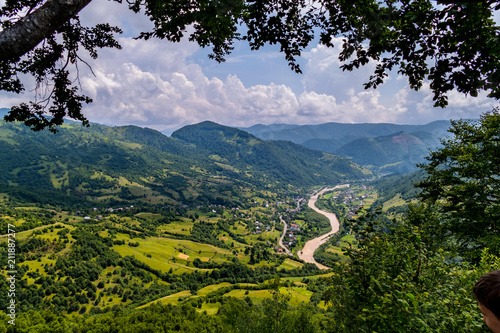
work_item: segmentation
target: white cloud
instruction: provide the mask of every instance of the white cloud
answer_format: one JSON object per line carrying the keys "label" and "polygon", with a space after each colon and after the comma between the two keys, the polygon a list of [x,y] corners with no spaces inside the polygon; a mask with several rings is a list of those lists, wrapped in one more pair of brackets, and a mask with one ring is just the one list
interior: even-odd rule
{"label": "white cloud", "polygon": [[[184,40],[179,43],[155,40],[136,40],[131,37],[150,28],[151,24],[144,15],[132,13],[124,3],[93,1],[82,13],[82,21],[88,25],[104,21],[124,28],[126,34],[118,39],[124,50],[101,50],[98,60],[86,59],[92,66],[94,75],[84,67],[80,65],[80,79],[84,93],[94,99],[93,104],[84,107],[84,113],[91,121],[117,125],[133,124],[161,129],[175,129],[181,126],[206,120],[212,120],[229,126],[250,126],[256,123],[286,123],[309,124],[328,122],[378,122],[423,123],[438,119],[476,116],[490,109],[493,101],[482,95],[477,98],[467,98],[456,92],[450,94],[450,106],[444,110],[433,108],[432,94],[427,84],[418,92],[411,91],[399,74],[391,73],[394,77],[376,90],[363,90],[363,83],[367,81],[375,66],[373,62],[352,72],[343,72],[339,67],[338,55],[341,49],[341,39],[334,39],[335,49],[318,45],[303,54],[303,76],[293,76],[294,80],[302,81],[303,90],[291,88],[299,85],[282,72],[291,70],[285,66],[276,69],[276,78],[274,82],[246,84],[238,74],[238,68],[255,76],[255,83],[263,76],[269,78],[269,73],[265,73],[244,53],[229,58],[229,63],[239,63],[238,67],[230,66],[231,72],[215,77],[207,77],[204,70],[208,67],[218,66],[216,62],[197,61],[200,49],[197,45]],[[29,99],[28,93],[20,96],[2,93],[0,97],[0,106],[9,106]],[[264,50],[261,57],[269,57],[275,62],[277,53]]]}
{"label": "white cloud", "polygon": [[476,118],[481,114],[490,110],[499,103],[485,95],[487,93],[481,93],[476,97],[467,96],[454,90],[448,93],[448,106],[445,108],[438,108],[434,107],[433,94],[428,83],[425,83],[418,93],[410,92],[412,103],[414,106],[414,112],[407,115],[407,119],[419,119],[422,123],[440,119]]}
{"label": "white cloud", "polygon": [[358,76],[367,76],[371,68],[363,68],[356,76],[338,69],[338,61],[334,59],[336,51],[319,46],[307,54],[310,58],[304,76],[307,89],[297,94],[288,85],[275,83],[247,86],[235,75],[229,75],[225,78],[206,77],[201,66],[190,62],[190,57],[198,50],[190,44],[173,44],[155,40],[145,41],[124,38],[122,42],[124,50],[111,54],[105,54],[94,66],[95,77],[88,73],[82,80],[83,90],[94,99],[94,103],[84,110],[92,121],[122,125],[131,123],[161,129],[167,128],[174,129],[184,125],[208,119],[231,126],[249,126],[256,123],[288,123],[357,122],[384,122],[421,123],[438,119],[452,118],[457,115],[476,115],[485,111],[483,107],[491,101],[482,97],[477,99],[466,98],[457,93],[450,94],[450,107],[444,111],[432,107],[432,96],[427,84],[420,92],[413,92],[400,80],[393,80],[390,89],[364,90]]}
{"label": "white cloud", "polygon": [[324,93],[336,96],[337,100],[346,100],[349,96],[349,92],[354,89],[357,92],[363,91],[363,83],[367,82],[376,65],[373,61],[362,67],[351,72],[341,70],[340,67],[339,55],[343,44],[342,38],[332,38],[333,48],[322,45],[318,45],[303,55],[308,60],[304,70],[303,81],[305,91],[315,91],[319,93]]}

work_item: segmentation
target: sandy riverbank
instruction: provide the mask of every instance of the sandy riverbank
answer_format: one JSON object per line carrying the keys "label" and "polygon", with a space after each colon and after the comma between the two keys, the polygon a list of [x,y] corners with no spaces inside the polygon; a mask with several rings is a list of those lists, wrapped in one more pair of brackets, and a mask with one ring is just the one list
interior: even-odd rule
{"label": "sandy riverbank", "polygon": [[318,209],[315,204],[319,197],[326,192],[331,191],[335,189],[345,187],[349,187],[349,183],[344,185],[339,185],[332,188],[326,188],[312,195],[308,202],[308,206],[317,212],[327,217],[330,221],[332,229],[331,231],[314,239],[310,240],[305,244],[303,249],[297,253],[299,258],[309,263],[315,264],[321,269],[329,269],[329,267],[323,265],[316,262],[313,255],[317,248],[323,244],[328,240],[330,236],[338,232],[339,228],[339,222],[335,214]]}

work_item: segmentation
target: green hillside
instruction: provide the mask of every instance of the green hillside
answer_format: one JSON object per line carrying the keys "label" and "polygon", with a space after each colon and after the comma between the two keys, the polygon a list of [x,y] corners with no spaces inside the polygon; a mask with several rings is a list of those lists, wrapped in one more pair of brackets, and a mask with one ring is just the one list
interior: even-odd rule
{"label": "green hillside", "polygon": [[311,150],[287,141],[265,141],[243,131],[234,128],[223,126],[210,122],[205,122],[195,125],[187,126],[173,133],[172,137],[194,145],[199,149],[224,165],[229,165],[241,172],[251,172],[271,181],[286,182],[298,185],[339,183],[351,179],[366,178],[371,174],[347,160],[334,155]]}
{"label": "green hillside", "polygon": [[[398,132],[391,135],[367,139],[368,138],[354,140],[335,151],[339,155],[351,158],[353,162],[373,168],[383,173],[406,173],[416,170],[416,164],[421,163],[428,154],[429,150],[429,145],[425,143],[420,137],[404,132]],[[427,138],[428,142],[432,138]],[[425,138],[424,134],[420,135]]]}
{"label": "green hillside", "polygon": [[203,124],[187,127],[176,132],[172,138],[153,130],[133,126],[109,127],[94,124],[89,129],[76,124],[65,124],[56,135],[45,132],[33,133],[23,126],[1,122],[0,131],[0,184],[49,191],[58,191],[72,197],[81,198],[98,203],[109,204],[127,201],[147,203],[186,203],[198,201],[220,203],[239,200],[242,188],[251,188],[255,186],[306,186],[338,183],[346,180],[367,177],[368,172],[345,159],[284,142],[263,141],[244,132],[215,124]]}
{"label": "green hillside", "polygon": [[365,166],[378,173],[384,174],[391,173],[406,173],[416,171],[416,163],[422,163],[429,150],[433,150],[441,146],[440,139],[445,137],[450,126],[450,121],[437,121],[422,125],[402,125],[381,123],[377,124],[352,124],[328,123],[317,125],[284,125],[280,126],[272,125],[257,125],[244,130],[264,139],[286,140],[300,144],[310,149],[317,150],[352,159],[355,163]]}
{"label": "green hillside", "polygon": [[152,200],[155,196],[157,202],[169,202],[181,200],[189,196],[190,180],[195,181],[200,172],[193,170],[196,158],[203,166],[203,157],[198,155],[181,142],[177,142],[155,131],[131,126],[123,127],[109,127],[93,125],[89,128],[84,128],[76,124],[67,124],[55,135],[46,132],[34,133],[23,126],[12,124],[6,124],[2,122],[0,126],[0,168],[4,171],[0,177],[0,183],[46,190],[57,190],[70,196],[80,197],[97,202],[108,202],[128,200]]}

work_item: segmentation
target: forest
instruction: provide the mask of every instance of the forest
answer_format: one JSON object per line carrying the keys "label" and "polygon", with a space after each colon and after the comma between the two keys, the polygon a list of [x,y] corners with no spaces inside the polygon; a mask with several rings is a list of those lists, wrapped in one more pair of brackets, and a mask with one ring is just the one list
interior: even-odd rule
{"label": "forest", "polygon": [[[284,141],[265,140],[241,130],[207,122],[181,128],[168,137],[156,131],[132,126],[112,127],[90,124],[83,110],[93,100],[82,91],[78,68],[93,65],[101,48],[120,49],[122,28],[103,21],[87,28],[78,15],[91,0],[6,0],[0,8],[0,91],[15,95],[34,93],[31,97],[16,98],[0,125],[0,267],[0,331],[14,332],[488,332],[471,289],[482,274],[499,268],[500,260],[500,176],[500,116],[498,108],[476,119],[450,121],[449,135],[421,161],[427,150],[421,143],[432,137],[398,131],[372,137],[358,137],[327,152]],[[386,82],[395,69],[411,90],[427,90],[435,108],[453,104],[455,96],[500,98],[499,71],[499,28],[495,19],[500,1],[355,1],[232,1],[193,1],[115,0],[134,13],[144,17],[153,24],[134,33],[136,39],[180,42],[184,38],[212,51],[208,57],[223,63],[240,41],[254,51],[275,44],[292,70],[301,73],[301,54],[314,45],[332,49],[338,36],[344,42],[335,60],[343,71],[374,64],[364,88],[375,88]],[[315,252],[316,260],[327,267],[300,260],[297,254],[308,241],[328,230],[328,220],[307,208],[307,200],[320,189],[349,184],[349,189],[324,193],[317,205],[338,215],[341,229]],[[325,147],[326,141],[312,141],[308,147]],[[67,116],[81,123],[67,123]]]}
{"label": "forest", "polygon": [[[305,201],[322,183],[305,186],[284,186],[278,181],[262,188],[256,184],[238,188],[222,183],[217,191],[220,201],[210,194],[215,188],[198,189],[199,195],[190,202],[148,202],[155,192],[133,195],[132,188],[126,187],[130,193],[110,201],[102,201],[83,196],[64,202],[61,189],[45,186],[35,189],[28,186],[2,185],[0,195],[2,274],[0,278],[0,304],[15,302],[14,312],[6,307],[1,309],[0,328],[6,332],[410,332],[487,332],[471,289],[480,276],[499,267],[498,206],[498,182],[500,115],[494,110],[475,121],[453,121],[449,132],[455,135],[443,141],[443,147],[431,153],[416,173],[367,179],[352,179],[350,186],[325,193],[317,202],[317,207],[335,213],[341,222],[341,230],[315,252],[315,259],[329,268],[324,270],[298,259],[297,253],[307,241],[328,231],[330,226],[323,216],[306,207]],[[114,164],[102,164],[98,173],[84,181],[87,187],[104,193],[128,183],[114,173]],[[281,218],[290,226],[285,239],[293,255],[286,256],[277,242],[284,229]],[[189,194],[190,178],[178,175],[163,191],[184,186]],[[236,146],[218,146],[216,164]],[[214,151],[205,146],[198,154],[214,155]],[[50,169],[58,176],[65,171]]]}

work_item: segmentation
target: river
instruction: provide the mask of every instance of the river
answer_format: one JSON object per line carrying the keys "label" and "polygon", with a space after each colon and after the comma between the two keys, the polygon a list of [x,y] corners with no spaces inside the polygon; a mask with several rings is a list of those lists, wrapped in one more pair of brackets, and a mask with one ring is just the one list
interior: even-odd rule
{"label": "river", "polygon": [[331,191],[338,188],[349,187],[349,183],[344,185],[339,185],[332,188],[326,188],[321,190],[317,192],[311,196],[308,202],[308,206],[317,212],[325,216],[329,219],[331,226],[332,230],[329,232],[306,242],[303,249],[297,253],[299,258],[309,263],[315,264],[318,268],[323,269],[331,269],[315,261],[314,257],[314,253],[318,248],[318,247],[327,242],[331,235],[332,235],[339,231],[339,222],[335,214],[333,213],[321,210],[316,207],[315,204],[319,197],[326,192]]}

